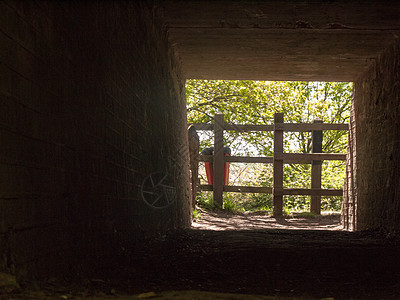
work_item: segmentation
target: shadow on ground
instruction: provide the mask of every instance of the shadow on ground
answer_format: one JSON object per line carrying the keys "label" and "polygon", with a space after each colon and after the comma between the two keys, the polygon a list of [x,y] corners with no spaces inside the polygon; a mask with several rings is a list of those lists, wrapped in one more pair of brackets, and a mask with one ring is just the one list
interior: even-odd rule
{"label": "shadow on ground", "polygon": [[[141,298],[170,299],[258,299],[254,295],[260,295],[260,299],[400,299],[400,242],[398,238],[375,232],[359,232],[353,233],[338,230],[338,216],[330,216],[319,218],[297,218],[275,219],[259,215],[234,215],[210,213],[206,215],[190,229],[175,231],[156,240],[148,241],[136,245],[113,257],[104,258],[98,261],[95,274],[88,275],[80,284],[59,287],[54,283],[41,284],[39,290],[45,298],[23,298],[27,290],[13,299],[56,299],[53,295],[65,295],[64,299],[136,299],[139,294]],[[222,293],[230,293],[230,295],[208,294],[209,292]],[[187,290],[208,292],[191,294]],[[214,219],[220,220],[213,224]]]}
{"label": "shadow on ground", "polygon": [[209,211],[199,209],[200,214],[199,218],[195,219],[192,225],[192,229],[217,230],[236,230],[241,229],[245,230],[262,229],[296,229],[319,230],[342,230],[342,226],[340,224],[340,213],[323,213],[322,215],[302,214],[294,214],[290,216],[276,218],[269,215],[265,212],[255,212],[239,214],[235,214],[230,212],[226,212],[221,210]]}

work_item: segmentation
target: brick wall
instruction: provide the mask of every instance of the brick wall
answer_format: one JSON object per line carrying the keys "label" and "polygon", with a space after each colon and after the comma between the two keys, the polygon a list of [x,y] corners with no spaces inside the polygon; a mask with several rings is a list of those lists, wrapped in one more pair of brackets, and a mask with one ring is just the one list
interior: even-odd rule
{"label": "brick wall", "polygon": [[345,202],[355,202],[355,210],[358,218],[354,223],[357,230],[374,229],[382,229],[386,231],[400,231],[400,173],[399,169],[400,159],[400,116],[400,44],[396,43],[384,51],[378,58],[375,64],[355,82],[354,88],[353,119],[357,130],[352,138],[353,142],[352,149],[353,167],[351,180],[347,180],[347,187],[351,188],[353,180],[357,191],[355,196],[344,198]]}
{"label": "brick wall", "polygon": [[352,231],[357,230],[357,186],[355,180],[357,171],[356,167],[356,149],[357,143],[356,134],[355,109],[355,103],[354,99],[355,91],[353,86],[353,96],[350,115],[348,142],[347,152],[346,167],[344,190],[341,213],[341,222],[344,229]]}
{"label": "brick wall", "polygon": [[[119,250],[121,243],[154,236],[172,228],[189,226],[190,219],[187,167],[187,147],[184,83],[180,78],[179,66],[167,44],[166,35],[151,6],[143,2],[101,3],[6,1],[0,3],[0,238],[0,270],[16,273],[20,277],[47,276],[53,272],[77,272],[82,261],[98,260],[109,251]],[[141,196],[141,185],[146,176],[157,171],[169,174],[171,178],[168,184],[176,188],[176,200],[170,207],[156,210],[145,204]]]}

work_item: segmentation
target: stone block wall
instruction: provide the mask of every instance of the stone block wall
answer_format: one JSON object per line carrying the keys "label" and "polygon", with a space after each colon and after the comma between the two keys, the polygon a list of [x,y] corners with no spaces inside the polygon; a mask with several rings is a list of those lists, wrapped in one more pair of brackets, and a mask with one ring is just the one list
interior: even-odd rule
{"label": "stone block wall", "polygon": [[[357,217],[353,222],[354,230],[380,229],[386,231],[400,231],[400,223],[400,140],[400,43],[397,42],[383,52],[369,70],[354,83],[354,99],[352,116],[353,124],[357,130],[352,133],[351,139],[352,143],[350,156],[352,165],[346,183],[347,192],[356,189],[356,193],[345,195],[344,205],[352,205]],[[344,210],[344,222],[351,215]]]}
{"label": "stone block wall", "polygon": [[[78,272],[83,262],[97,261],[106,254],[120,249],[123,244],[164,233],[170,229],[189,226],[190,218],[187,164],[188,164],[184,83],[180,76],[179,65],[168,45],[165,30],[152,6],[145,2],[101,2],[13,1],[0,1],[0,254],[0,270],[17,274],[20,278],[49,276],[53,273]],[[141,191],[142,181],[155,171],[171,175],[167,184],[175,188],[173,204],[164,209],[153,209],[143,201]]]}
{"label": "stone block wall", "polygon": [[357,213],[356,215],[357,207],[357,186],[355,181],[357,169],[356,168],[356,145],[357,147],[355,114],[354,113],[355,109],[354,96],[354,87],[353,90],[353,98],[351,107],[349,127],[347,152],[346,167],[344,190],[341,213],[341,222],[344,229],[351,231],[357,230]]}

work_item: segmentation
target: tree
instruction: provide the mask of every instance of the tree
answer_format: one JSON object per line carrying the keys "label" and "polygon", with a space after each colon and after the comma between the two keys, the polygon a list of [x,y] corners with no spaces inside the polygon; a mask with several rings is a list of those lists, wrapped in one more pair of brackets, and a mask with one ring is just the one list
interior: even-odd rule
{"label": "tree", "polygon": [[[326,123],[343,123],[349,121],[351,99],[352,95],[352,84],[340,82],[287,82],[253,81],[201,80],[190,80],[186,82],[188,123],[211,123],[216,112],[224,113],[226,122],[240,124],[272,124],[274,112],[284,112],[285,122],[301,123],[310,122],[317,118],[321,119]],[[273,151],[273,132],[267,132],[238,133],[228,131],[224,136],[224,144],[230,146],[235,155],[271,156]],[[285,165],[285,187],[309,187],[310,165]],[[284,146],[286,152],[311,153],[311,134],[302,132],[285,133]],[[324,162],[323,185],[327,188],[339,188],[343,186],[344,162]],[[345,153],[347,145],[347,131],[324,131],[323,152]],[[212,142],[212,137],[204,132],[201,147],[209,146]],[[264,183],[268,184],[270,180],[266,179]]]}

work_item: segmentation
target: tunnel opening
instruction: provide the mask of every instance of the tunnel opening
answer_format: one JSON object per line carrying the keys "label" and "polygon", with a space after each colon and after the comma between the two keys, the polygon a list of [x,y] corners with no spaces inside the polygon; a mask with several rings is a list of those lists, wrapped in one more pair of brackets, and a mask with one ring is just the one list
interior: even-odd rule
{"label": "tunnel opening", "polygon": [[[397,184],[398,172],[391,163],[398,158],[393,151],[399,142],[393,134],[398,132],[396,115],[398,108],[395,104],[398,98],[398,49],[399,45],[398,20],[392,12],[398,12],[399,8],[397,3],[390,2],[384,7],[373,1],[362,7],[353,1],[345,7],[330,3],[267,2],[247,1],[230,5],[226,2],[193,2],[185,4],[173,1],[159,7],[168,26],[169,39],[182,64],[183,78],[241,80],[269,80],[346,81],[354,83],[354,89],[349,132],[349,144],[343,202],[342,220],[345,230],[364,230],[377,229],[394,232],[399,225],[399,214]],[[202,5],[210,7],[210,15],[202,14]],[[367,22],[360,16],[366,16],[377,22]]]}
{"label": "tunnel opening", "polygon": [[[207,192],[212,186],[212,175],[213,162],[204,162],[204,157],[200,156],[200,169],[195,171],[199,191],[196,194],[193,227],[198,228],[213,228],[219,230],[245,228],[247,223],[249,227],[282,228],[339,229],[342,191],[338,190],[340,196],[322,197],[308,196],[284,195],[283,200],[283,216],[288,219],[279,218],[280,222],[274,223],[271,217],[274,211],[273,190],[275,180],[273,163],[274,145],[274,131],[257,131],[262,125],[273,126],[273,116],[276,111],[285,111],[285,123],[301,123],[323,122],[333,124],[344,123],[340,131],[320,131],[321,141],[314,140],[314,131],[286,131],[283,137],[283,152],[290,153],[333,152],[341,155],[342,161],[325,160],[316,175],[314,161],[284,161],[283,174],[284,188],[299,188],[307,189],[319,187],[326,188],[343,189],[345,174],[345,163],[347,146],[348,126],[352,94],[352,84],[340,82],[291,82],[208,80],[186,80],[186,89],[188,123],[199,131],[199,151],[207,155],[214,149],[214,131],[211,130],[215,112],[223,112],[225,116],[224,122],[230,126],[223,134],[224,149],[228,147],[230,162],[225,162],[224,179],[224,190],[222,204],[223,212],[213,211],[210,216],[209,209],[217,208],[212,192]],[[310,211],[310,198],[314,206]],[[258,163],[264,159],[267,163],[262,164]],[[242,162],[239,156],[245,156]],[[318,209],[314,209],[316,200]],[[250,193],[257,191],[262,194]]]}

